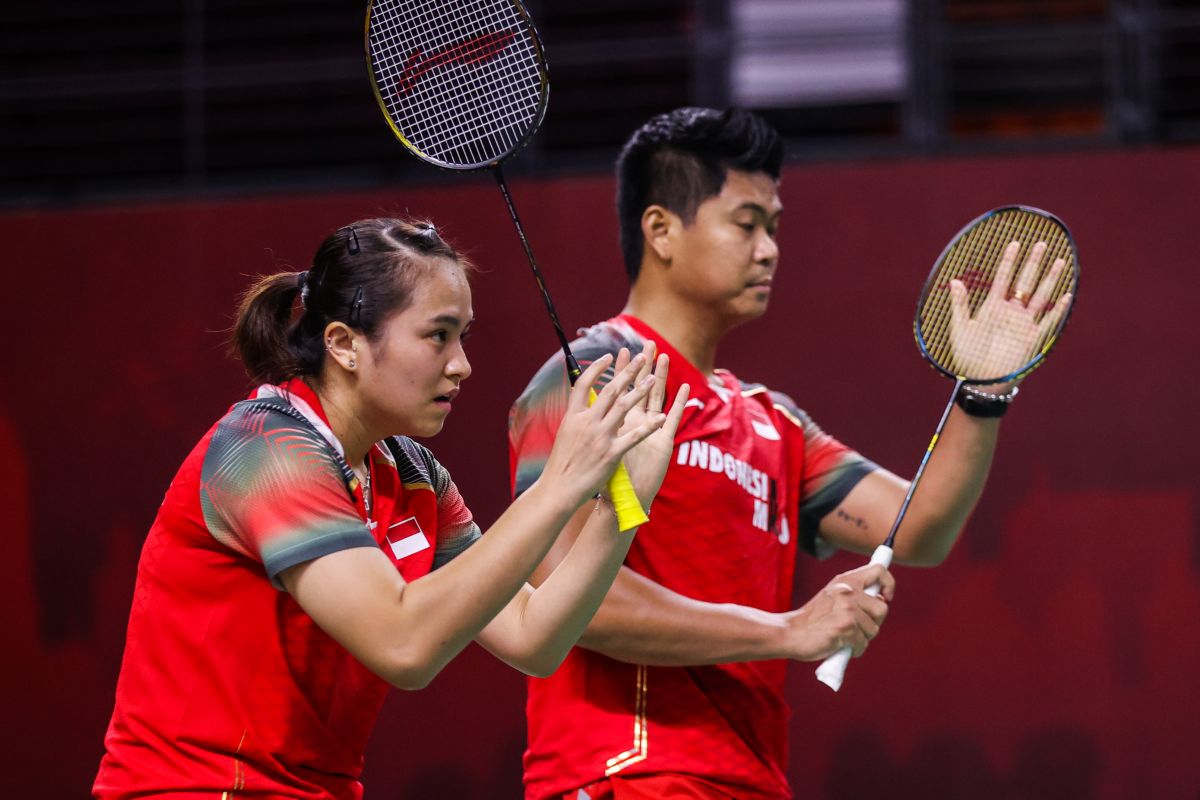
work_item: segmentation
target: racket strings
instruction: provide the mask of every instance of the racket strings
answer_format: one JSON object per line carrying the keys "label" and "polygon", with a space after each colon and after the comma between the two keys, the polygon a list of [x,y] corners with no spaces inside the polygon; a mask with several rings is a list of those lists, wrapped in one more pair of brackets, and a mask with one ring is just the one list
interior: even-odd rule
{"label": "racket strings", "polygon": [[368,46],[377,93],[395,132],[422,156],[460,167],[490,165],[515,149],[538,122],[544,108],[546,83],[540,48],[530,24],[513,3],[482,0],[453,3],[443,1],[416,3],[405,0],[376,0],[368,26]]}
{"label": "racket strings", "polygon": [[[953,317],[950,308],[949,280],[962,280],[968,289],[970,314],[975,317],[986,299],[995,276],[995,268],[979,269],[978,264],[996,265],[1009,241],[1021,241],[1023,246],[1015,265],[1020,266],[1035,241],[1045,241],[1050,245],[1039,267],[1038,275],[1032,285],[1036,286],[1056,257],[1069,258],[1070,246],[1064,235],[1055,241],[1057,229],[1050,221],[1035,215],[1022,214],[1013,220],[999,220],[975,230],[948,254],[938,275],[937,286],[945,289],[929,296],[934,300],[931,309],[927,303],[926,317],[930,343],[934,344],[932,355],[955,372],[969,378],[981,378],[986,376],[972,373],[969,365],[957,363],[952,348]],[[1024,363],[1032,354],[1028,340],[992,336],[991,348],[1007,347],[1012,350],[1003,360],[1009,363]],[[1035,310],[1035,319],[1039,319],[1064,291],[1070,277],[1064,271],[1045,308]],[[1035,352],[1051,334],[1048,330],[1032,348]],[[960,332],[958,340],[960,345],[973,343]],[[1017,279],[1014,268],[1013,285]]]}
{"label": "racket strings", "polygon": [[[486,152],[476,145],[481,136],[469,139],[469,120],[455,119],[445,104],[435,105],[446,93],[453,93],[457,100],[487,105],[495,103],[463,80],[461,68],[453,70],[446,62],[457,60],[466,65],[495,56],[493,49],[503,42],[494,32],[460,36],[470,27],[479,30],[486,30],[485,18],[480,13],[464,13],[464,9],[443,7],[433,10],[454,13],[455,17],[441,17],[441,22],[429,11],[422,13],[419,7],[409,6],[398,20],[387,20],[387,10],[394,10],[394,5],[380,4],[381,22],[372,43],[374,50],[388,52],[395,59],[401,49],[399,31],[416,32],[425,31],[428,35],[424,38],[409,36],[409,46],[402,48],[407,54],[400,63],[402,69],[393,84],[389,113],[394,116],[398,99],[405,96],[414,97],[411,112],[426,114],[421,119],[429,131],[441,132],[440,138],[422,137],[422,129],[406,120],[402,121],[408,132],[430,151],[444,152],[447,144],[457,140],[465,158],[486,158]],[[493,126],[487,133],[503,135],[503,130],[495,125],[495,108],[484,116]]]}
{"label": "racket strings", "polygon": [[[1022,209],[1008,209],[989,216],[971,228],[947,250],[927,285],[918,317],[918,335],[929,358],[944,371],[968,380],[987,380],[1027,371],[1051,346],[1065,320],[1065,314],[1054,325],[1040,325],[1063,295],[1074,290],[1077,274],[1073,246],[1062,224],[1047,216]],[[1029,289],[1027,303],[1037,302],[1040,307],[1015,314],[1013,306],[1003,307],[1018,283],[1027,256],[1037,242],[1045,242],[1047,246],[1033,280],[1021,281]],[[1014,240],[1022,243],[1000,303],[986,304],[1005,248]],[[962,282],[967,289],[970,324],[955,324],[950,284],[954,279]],[[1067,263],[1043,301],[1035,293],[1055,261],[1061,258]],[[1038,326],[1035,334],[1029,326]]]}

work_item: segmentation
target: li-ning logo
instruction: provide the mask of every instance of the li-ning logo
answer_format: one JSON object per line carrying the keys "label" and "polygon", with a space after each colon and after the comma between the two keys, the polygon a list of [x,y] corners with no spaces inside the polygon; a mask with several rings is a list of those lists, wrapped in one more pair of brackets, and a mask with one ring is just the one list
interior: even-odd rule
{"label": "li-ning logo", "polygon": [[[986,272],[981,270],[972,268],[965,271],[957,279],[961,281],[967,290],[972,292],[981,289],[989,289],[991,285],[991,281]],[[939,290],[947,290],[950,284],[949,280],[942,282],[938,287]]]}
{"label": "li-ning logo", "polygon": [[[966,269],[957,279],[961,281],[969,292],[974,292],[978,290],[990,290],[992,285],[992,279],[985,271],[974,268]],[[938,285],[938,289],[942,291],[949,290],[951,280],[947,280]],[[1038,311],[1047,310],[1052,307],[1053,302],[1047,301]]]}
{"label": "li-ning logo", "polygon": [[448,45],[426,54],[419,48],[413,51],[406,60],[400,73],[395,82],[395,93],[399,98],[411,93],[424,75],[434,69],[455,64],[466,65],[489,61],[495,58],[512,43],[516,36],[515,31],[507,30],[486,33],[464,41]]}

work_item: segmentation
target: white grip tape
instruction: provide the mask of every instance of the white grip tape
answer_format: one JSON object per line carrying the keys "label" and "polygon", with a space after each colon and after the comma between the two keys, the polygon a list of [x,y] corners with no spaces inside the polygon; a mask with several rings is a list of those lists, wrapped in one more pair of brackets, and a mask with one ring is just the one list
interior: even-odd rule
{"label": "white grip tape", "polygon": [[[816,670],[817,678],[836,692],[842,685],[846,668],[852,655],[852,648],[847,646],[825,659]],[[892,548],[881,544],[874,552],[869,563],[889,567],[892,561],[893,553]],[[864,591],[871,596],[877,596],[880,591],[880,585],[873,584]]]}

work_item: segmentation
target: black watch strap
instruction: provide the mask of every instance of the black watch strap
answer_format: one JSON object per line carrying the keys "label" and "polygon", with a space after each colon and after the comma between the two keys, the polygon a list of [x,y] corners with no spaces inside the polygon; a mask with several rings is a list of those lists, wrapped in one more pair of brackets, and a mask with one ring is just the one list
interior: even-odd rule
{"label": "black watch strap", "polygon": [[978,390],[968,385],[963,385],[955,396],[955,403],[968,415],[981,418],[999,418],[1005,414],[1018,392],[1018,388],[1014,387],[1006,394],[996,395]]}

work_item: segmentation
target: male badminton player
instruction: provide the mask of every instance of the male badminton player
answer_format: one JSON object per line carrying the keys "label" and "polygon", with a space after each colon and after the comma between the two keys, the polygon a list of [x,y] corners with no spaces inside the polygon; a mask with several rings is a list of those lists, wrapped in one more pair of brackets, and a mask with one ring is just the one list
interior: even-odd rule
{"label": "male badminton player", "polygon": [[[786,660],[818,661],[847,645],[860,655],[884,621],[895,583],[881,566],[868,566],[840,575],[801,608],[789,608],[797,549],[819,558],[838,548],[869,554],[883,539],[899,508],[908,484],[825,433],[791,398],[716,368],[717,347],[729,331],[766,313],[779,255],[776,238],[782,208],[777,189],[783,153],[779,135],[764,121],[744,111],[684,108],[651,119],[628,140],[617,163],[620,240],[631,289],[622,314],[591,327],[572,347],[581,364],[652,338],[671,358],[670,382],[689,382],[692,388],[663,487],[612,588],[579,643],[553,677],[529,681],[528,744],[524,767],[527,798],[787,798],[787,723],[784,690]],[[895,545],[897,561],[930,566],[944,560],[982,490],[997,436],[999,416],[1012,398],[1005,386],[993,398],[976,389],[954,409]],[[512,485],[519,496],[542,471],[568,396],[561,355],[554,357],[537,373],[510,412]],[[547,574],[568,549],[582,514],[553,548],[534,579]],[[874,582],[882,583],[881,599],[863,591]]]}

